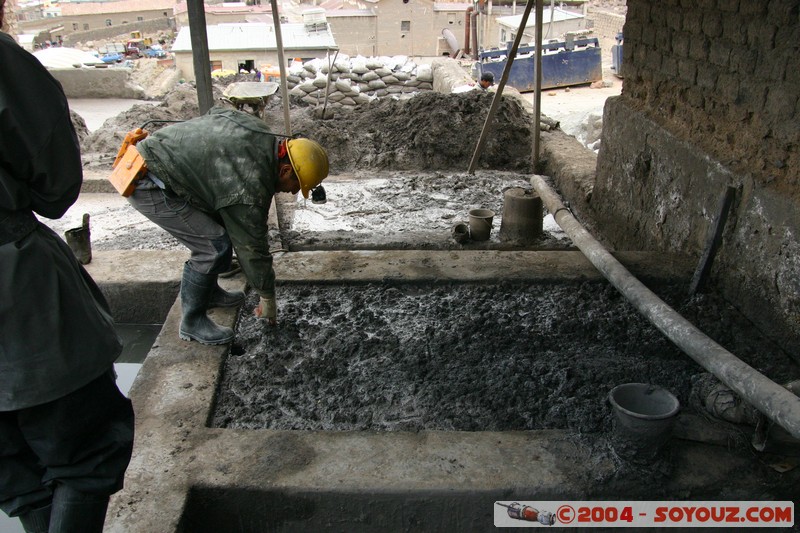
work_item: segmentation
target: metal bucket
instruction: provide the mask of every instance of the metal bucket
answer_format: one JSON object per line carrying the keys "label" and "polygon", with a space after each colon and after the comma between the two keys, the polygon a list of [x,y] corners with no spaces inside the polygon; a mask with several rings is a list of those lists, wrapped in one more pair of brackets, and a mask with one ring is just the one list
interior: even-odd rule
{"label": "metal bucket", "polygon": [[612,441],[615,450],[621,457],[638,462],[649,462],[655,459],[668,439],[680,408],[680,402],[673,394],[660,386],[641,383],[626,383],[613,388],[608,395],[614,413]]}
{"label": "metal bucket", "polygon": [[504,196],[503,214],[499,234],[500,240],[524,245],[534,243],[541,238],[543,230],[543,205],[542,200],[535,191],[521,188],[512,188],[505,191]]}

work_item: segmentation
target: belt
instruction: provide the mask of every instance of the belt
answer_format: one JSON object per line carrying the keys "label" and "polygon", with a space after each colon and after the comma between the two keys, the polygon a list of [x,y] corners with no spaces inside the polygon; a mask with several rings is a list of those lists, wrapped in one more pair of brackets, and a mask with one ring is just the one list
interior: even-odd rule
{"label": "belt", "polygon": [[4,245],[9,243],[18,241],[33,231],[39,223],[32,211],[20,211],[6,212],[0,211],[0,245]]}

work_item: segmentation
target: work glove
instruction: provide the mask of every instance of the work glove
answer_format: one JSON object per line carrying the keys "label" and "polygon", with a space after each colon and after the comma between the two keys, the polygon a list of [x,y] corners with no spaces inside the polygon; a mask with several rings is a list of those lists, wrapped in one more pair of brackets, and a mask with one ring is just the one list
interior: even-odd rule
{"label": "work glove", "polygon": [[270,297],[260,297],[259,305],[254,310],[255,315],[260,318],[266,318],[270,325],[277,325],[277,306],[275,296]]}

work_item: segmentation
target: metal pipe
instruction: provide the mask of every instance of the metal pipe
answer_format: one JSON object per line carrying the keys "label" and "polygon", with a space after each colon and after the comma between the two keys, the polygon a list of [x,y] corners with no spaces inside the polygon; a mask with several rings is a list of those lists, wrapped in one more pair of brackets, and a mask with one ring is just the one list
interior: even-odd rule
{"label": "metal pipe", "polygon": [[465,32],[464,52],[467,56],[470,54],[471,32],[471,14],[474,8],[470,6],[466,9]]}
{"label": "metal pipe", "polygon": [[710,372],[757,409],[796,438],[800,438],[800,397],[765,376],[736,357],[703,333],[654,294],[637,279],[585,230],[561,201],[559,197],[542,176],[534,175],[531,179],[531,183],[558,224],[599,271],[655,326],[671,341],[701,366]]}
{"label": "metal pipe", "polygon": [[280,21],[277,0],[271,0],[271,8],[273,16],[273,22],[276,38],[276,44],[281,81],[281,92],[284,115],[285,135],[291,136],[291,129],[287,80],[286,71],[286,62],[284,57],[284,53]]}
{"label": "metal pipe", "polygon": [[[490,126],[501,100],[503,91],[510,73],[514,58],[516,56],[523,33],[533,4],[530,1],[526,6],[520,22],[520,26],[511,49],[507,52],[507,60],[488,113],[481,132],[478,143],[473,154],[468,170],[468,174],[474,174],[476,164],[481,154],[487,138]],[[476,59],[479,55],[476,51]]]}
{"label": "metal pipe", "polygon": [[478,12],[474,9],[471,15],[471,36],[472,42],[471,47],[473,55],[475,60],[479,60],[479,53],[477,32],[478,18]]}

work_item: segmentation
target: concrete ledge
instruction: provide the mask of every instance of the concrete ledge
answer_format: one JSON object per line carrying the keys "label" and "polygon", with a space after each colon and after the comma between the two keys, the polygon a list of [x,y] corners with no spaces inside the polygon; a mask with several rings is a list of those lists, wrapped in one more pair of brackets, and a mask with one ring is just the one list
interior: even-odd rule
{"label": "concrete ledge", "polygon": [[[278,256],[274,264],[279,283],[331,282],[432,281],[486,281],[511,280],[550,281],[556,282],[605,279],[580,251],[519,251],[515,252],[490,250],[468,251],[406,251],[384,250],[372,251],[295,252]],[[690,280],[694,267],[689,258],[676,255],[655,254],[646,252],[619,252],[614,256],[636,275],[648,280]]]}
{"label": "concrete ledge", "polygon": [[579,215],[585,216],[590,214],[590,203],[593,192],[596,174],[597,157],[594,152],[583,145],[574,137],[565,133],[558,128],[547,132],[541,132],[541,156],[544,163],[542,173],[553,177],[562,196],[569,201],[572,208]]}
{"label": "concrete ledge", "polygon": [[70,69],[49,69],[50,73],[60,82],[67,97],[92,98],[123,98],[140,99],[144,98],[144,91],[141,87],[130,84],[130,69],[126,68],[74,68]]}
{"label": "concrete ledge", "polygon": [[163,323],[179,292],[183,264],[189,257],[188,251],[184,252],[147,250],[93,251],[92,261],[84,267],[97,283],[108,301],[115,320],[120,323],[149,324]]}
{"label": "concrete ledge", "polygon": [[[602,276],[581,252],[575,251],[398,251],[349,251],[276,253],[274,266],[279,284],[315,282],[319,283],[404,281],[411,282],[438,282],[442,281],[493,282],[499,280],[552,282],[602,280]],[[189,257],[188,251],[120,250],[94,252],[92,262],[85,266],[109,302],[113,315],[118,322],[149,324],[162,323],[179,292],[183,264]],[[614,256],[633,273],[645,281],[690,280],[695,266],[688,257],[644,252],[619,252]],[[229,282],[244,284],[244,277],[240,274]]]}
{"label": "concrete ledge", "polygon": [[84,177],[81,188],[81,194],[92,193],[109,193],[118,194],[118,192],[107,178],[111,171],[107,173],[96,170],[89,171],[84,171]]}

